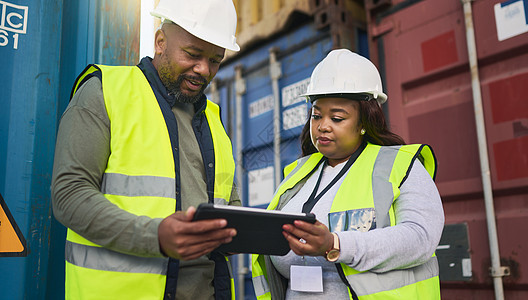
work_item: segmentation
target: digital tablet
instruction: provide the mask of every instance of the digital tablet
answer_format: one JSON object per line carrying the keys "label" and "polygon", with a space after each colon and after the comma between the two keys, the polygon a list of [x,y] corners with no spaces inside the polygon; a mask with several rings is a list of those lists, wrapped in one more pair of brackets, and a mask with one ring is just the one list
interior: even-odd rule
{"label": "digital tablet", "polygon": [[311,213],[288,213],[257,208],[221,205],[217,205],[209,203],[205,203],[199,205],[194,216],[193,220],[216,219],[227,219],[227,228],[236,228],[237,234],[230,243],[221,245],[217,250],[226,253],[247,253],[273,255],[284,255],[288,253],[290,249],[287,241],[282,233],[284,224],[292,224],[296,220],[302,220],[313,224],[316,220],[315,215]]}

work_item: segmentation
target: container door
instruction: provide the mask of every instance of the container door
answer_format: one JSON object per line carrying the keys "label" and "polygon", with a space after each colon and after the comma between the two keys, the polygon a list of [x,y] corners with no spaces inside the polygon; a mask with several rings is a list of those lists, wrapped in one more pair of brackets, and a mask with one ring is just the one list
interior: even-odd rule
{"label": "container door", "polygon": [[[402,5],[389,5],[368,0],[371,21],[371,53],[384,72],[388,101],[389,118],[392,130],[403,136],[408,143],[426,143],[432,146],[438,160],[437,184],[443,199],[447,224],[467,223],[469,244],[461,253],[447,244],[436,253],[468,258],[471,252],[471,260],[458,260],[448,267],[456,270],[444,270],[444,281],[453,283],[441,291],[443,297],[493,299],[493,292],[489,272],[490,260],[475,120],[466,38],[465,18],[461,0],[437,1],[403,1]],[[528,259],[517,250],[528,248],[528,241],[513,234],[521,228],[528,228],[527,192],[528,182],[528,103],[525,98],[528,91],[528,26],[526,20],[528,5],[526,0],[506,1],[481,0],[472,2],[473,17],[483,105],[499,242],[502,265],[509,266],[514,274],[503,278],[507,299],[520,299],[528,297],[528,291],[524,287],[528,282]],[[461,236],[456,243],[467,244],[468,236]],[[455,240],[453,235],[445,240]],[[474,284],[466,284],[461,281],[469,281]]]}

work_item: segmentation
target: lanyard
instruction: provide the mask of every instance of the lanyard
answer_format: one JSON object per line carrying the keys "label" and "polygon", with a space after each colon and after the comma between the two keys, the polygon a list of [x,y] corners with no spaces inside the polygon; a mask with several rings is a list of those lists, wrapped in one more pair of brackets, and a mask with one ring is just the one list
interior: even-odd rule
{"label": "lanyard", "polygon": [[324,169],[327,163],[327,158],[324,158],[323,166],[314,189],[308,199],[304,204],[302,210],[303,213],[309,213],[315,205],[324,194],[338,181],[347,171],[353,164],[357,159],[366,146],[364,141],[360,146],[351,156],[345,165],[342,169],[328,185],[316,196],[321,181]]}

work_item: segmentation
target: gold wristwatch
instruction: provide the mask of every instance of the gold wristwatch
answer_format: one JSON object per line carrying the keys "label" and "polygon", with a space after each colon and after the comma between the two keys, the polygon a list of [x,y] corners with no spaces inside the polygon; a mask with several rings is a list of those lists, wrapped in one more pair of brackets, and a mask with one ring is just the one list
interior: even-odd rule
{"label": "gold wristwatch", "polygon": [[325,256],[327,261],[332,262],[333,262],[337,261],[340,255],[340,251],[339,238],[337,234],[333,232],[332,233],[334,240],[333,246],[330,250],[326,251],[326,252]]}

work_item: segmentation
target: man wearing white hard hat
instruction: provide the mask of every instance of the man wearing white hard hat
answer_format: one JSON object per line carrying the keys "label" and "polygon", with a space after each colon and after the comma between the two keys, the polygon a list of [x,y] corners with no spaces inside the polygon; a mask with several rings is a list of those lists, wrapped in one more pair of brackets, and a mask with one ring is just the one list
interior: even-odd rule
{"label": "man wearing white hard hat", "polygon": [[236,231],[225,227],[227,222],[223,219],[191,222],[196,207],[201,203],[241,205],[234,186],[234,163],[231,143],[220,120],[219,107],[205,97],[204,90],[216,74],[226,49],[239,51],[235,36],[237,16],[231,0],[162,0],[151,14],[162,19],[162,26],[155,34],[155,58],[144,57],[137,66],[119,66],[89,65],[75,81],[70,103],[61,120],[58,134],[52,183],[52,198],[55,217],[68,228],[66,244],[66,299],[234,299],[234,285],[226,256],[213,250],[223,243],[230,242]]}

